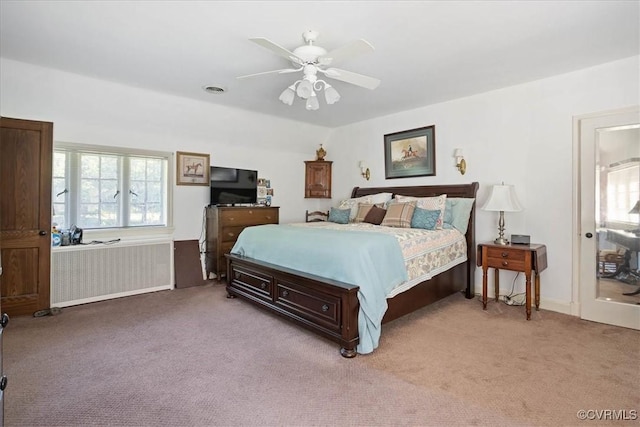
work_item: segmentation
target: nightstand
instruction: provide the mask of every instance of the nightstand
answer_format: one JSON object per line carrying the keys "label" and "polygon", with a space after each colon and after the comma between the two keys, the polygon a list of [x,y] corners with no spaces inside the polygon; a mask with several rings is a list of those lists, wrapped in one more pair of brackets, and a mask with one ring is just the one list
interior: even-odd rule
{"label": "nightstand", "polygon": [[477,250],[477,265],[482,266],[483,274],[483,292],[482,297],[483,307],[486,311],[487,301],[487,277],[489,268],[494,268],[495,301],[498,301],[499,293],[499,272],[501,269],[519,272],[524,272],[526,280],[526,312],[527,320],[530,320],[531,310],[531,280],[533,274],[535,285],[535,302],[536,310],[539,310],[540,298],[540,280],[539,275],[547,266],[547,257],[546,246],[542,244],[516,245],[511,244],[507,245],[499,245],[492,242],[488,242],[479,244]]}

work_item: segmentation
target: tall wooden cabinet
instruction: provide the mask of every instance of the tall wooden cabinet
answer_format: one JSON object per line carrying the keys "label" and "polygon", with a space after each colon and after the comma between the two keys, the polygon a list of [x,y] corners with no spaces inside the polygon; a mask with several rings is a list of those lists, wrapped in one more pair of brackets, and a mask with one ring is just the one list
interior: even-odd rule
{"label": "tall wooden cabinet", "polygon": [[331,198],[331,181],[332,161],[317,160],[315,161],[305,161],[305,198]]}
{"label": "tall wooden cabinet", "polygon": [[224,255],[230,252],[242,230],[249,226],[269,224],[277,224],[279,220],[279,207],[224,207],[208,206],[206,213],[206,266],[207,278],[211,272],[215,273],[217,279],[221,279],[222,275],[226,275],[226,259]]}

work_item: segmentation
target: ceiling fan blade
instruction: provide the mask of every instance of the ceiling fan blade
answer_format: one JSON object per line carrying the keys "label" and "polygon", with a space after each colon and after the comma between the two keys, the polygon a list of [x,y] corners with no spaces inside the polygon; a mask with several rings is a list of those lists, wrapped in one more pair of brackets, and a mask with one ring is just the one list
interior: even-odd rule
{"label": "ceiling fan blade", "polygon": [[285,58],[297,64],[303,65],[304,61],[292,52],[285,48],[265,38],[250,38],[249,40],[271,51],[276,54]]}
{"label": "ceiling fan blade", "polygon": [[372,90],[378,87],[381,82],[379,79],[356,73],[340,69],[334,68],[330,68],[326,70],[318,70],[324,73],[328,77],[337,80],[352,84],[366,88]]}
{"label": "ceiling fan blade", "polygon": [[362,54],[369,53],[374,51],[374,47],[364,39],[360,39],[342,47],[335,49],[319,57],[318,60],[319,64],[326,66],[343,60],[352,58]]}
{"label": "ceiling fan blade", "polygon": [[276,74],[274,73],[283,74],[297,72],[302,70],[302,66],[301,68],[296,69],[290,68],[292,69],[285,69],[275,70],[263,72],[240,76],[236,77],[237,79],[241,79],[253,77],[268,74]]}

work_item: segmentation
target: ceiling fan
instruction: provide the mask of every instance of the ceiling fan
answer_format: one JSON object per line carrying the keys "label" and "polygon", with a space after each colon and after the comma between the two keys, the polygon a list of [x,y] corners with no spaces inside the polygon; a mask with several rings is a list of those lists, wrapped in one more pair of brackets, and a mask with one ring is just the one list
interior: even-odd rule
{"label": "ceiling fan", "polygon": [[339,93],[326,81],[318,78],[318,73],[330,78],[372,90],[378,87],[380,80],[372,77],[329,66],[336,62],[374,51],[373,46],[363,39],[358,40],[329,52],[325,49],[314,44],[320,34],[315,31],[307,31],[302,34],[305,44],[291,51],[265,38],[253,38],[249,40],[289,60],[294,68],[288,68],[257,73],[236,77],[242,79],[269,74],[282,74],[302,72],[303,77],[295,82],[284,90],[279,98],[285,104],[292,105],[296,94],[301,98],[306,99],[306,110],[317,110],[319,106],[316,92],[324,88],[325,99],[328,104],[333,104],[340,99]]}

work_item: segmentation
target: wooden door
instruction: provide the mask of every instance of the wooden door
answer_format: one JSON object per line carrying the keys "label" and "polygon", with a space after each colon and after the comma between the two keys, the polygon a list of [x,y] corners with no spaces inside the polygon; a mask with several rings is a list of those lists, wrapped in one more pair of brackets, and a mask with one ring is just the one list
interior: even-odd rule
{"label": "wooden door", "polygon": [[[578,155],[579,175],[578,197],[573,200],[579,200],[577,211],[580,229],[575,235],[579,258],[578,276],[573,281],[578,284],[580,307],[580,315],[582,319],[640,330],[640,307],[636,297],[628,294],[640,289],[636,283],[618,278],[601,276],[597,265],[600,245],[621,243],[616,239],[608,237],[607,226],[617,226],[622,222],[609,220],[604,221],[599,207],[608,205],[602,199],[607,192],[607,188],[601,189],[600,185],[606,178],[604,173],[609,165],[607,159],[609,154],[606,149],[623,153],[622,158],[637,159],[640,148],[636,137],[626,138],[616,134],[640,128],[640,108],[636,107],[617,111],[598,113],[574,119],[579,151]],[[637,179],[619,190],[626,194],[632,188],[638,189]],[[598,238],[598,231],[606,236],[601,243]],[[625,242],[623,246],[630,250],[634,249],[633,245]],[[630,231],[623,234],[634,237],[631,241],[635,241],[635,236]],[[633,251],[633,256],[637,257],[637,251]],[[634,223],[628,226],[636,228]],[[604,144],[606,141],[614,145]],[[611,148],[618,147],[617,151]]]}
{"label": "wooden door", "polygon": [[50,308],[51,205],[52,173],[52,123],[16,119],[0,118],[0,247],[3,271],[0,281],[1,304],[4,311],[11,316],[22,315],[30,315],[37,311]]}

